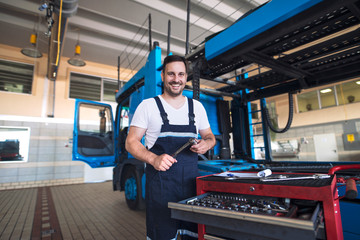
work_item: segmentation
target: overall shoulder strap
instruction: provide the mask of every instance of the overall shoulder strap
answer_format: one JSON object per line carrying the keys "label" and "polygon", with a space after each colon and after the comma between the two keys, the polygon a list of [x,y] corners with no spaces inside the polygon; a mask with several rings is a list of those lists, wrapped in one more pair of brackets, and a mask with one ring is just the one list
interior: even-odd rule
{"label": "overall shoulder strap", "polygon": [[189,125],[194,125],[195,121],[194,106],[193,108],[194,103],[193,105],[193,99],[189,98],[188,99],[188,104],[189,114],[188,112],[189,120]]}
{"label": "overall shoulder strap", "polygon": [[155,100],[160,112],[160,114],[164,124],[169,124],[169,121],[167,117],[167,113],[166,113],[159,97],[157,96],[153,98],[155,99]]}

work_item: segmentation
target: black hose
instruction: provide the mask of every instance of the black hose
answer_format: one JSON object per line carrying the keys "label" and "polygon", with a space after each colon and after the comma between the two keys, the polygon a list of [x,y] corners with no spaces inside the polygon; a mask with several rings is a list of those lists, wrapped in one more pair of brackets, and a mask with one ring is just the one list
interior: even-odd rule
{"label": "black hose", "polygon": [[271,130],[272,131],[276,133],[283,133],[289,130],[293,119],[293,100],[292,93],[290,93],[288,94],[289,98],[289,114],[288,121],[286,125],[283,129],[280,130],[275,128],[271,123],[269,113],[267,108],[266,105],[264,109],[265,111],[265,119],[267,123],[267,124]]}

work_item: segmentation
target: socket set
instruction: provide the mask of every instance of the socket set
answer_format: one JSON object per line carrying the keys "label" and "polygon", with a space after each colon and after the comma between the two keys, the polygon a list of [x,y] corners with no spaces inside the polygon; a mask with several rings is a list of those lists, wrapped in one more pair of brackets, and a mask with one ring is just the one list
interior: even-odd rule
{"label": "socket set", "polygon": [[236,194],[226,193],[212,192],[207,194],[201,198],[196,197],[186,201],[187,205],[199,206],[237,212],[252,213],[269,215],[274,216],[284,216],[289,217],[293,215],[296,211],[296,206],[290,206],[290,199],[284,199],[265,197],[257,197],[249,195]]}

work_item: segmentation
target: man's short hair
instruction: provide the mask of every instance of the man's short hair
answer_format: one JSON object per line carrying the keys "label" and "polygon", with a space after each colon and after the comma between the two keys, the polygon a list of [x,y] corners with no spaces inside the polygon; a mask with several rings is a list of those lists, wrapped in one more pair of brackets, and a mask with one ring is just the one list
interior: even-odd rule
{"label": "man's short hair", "polygon": [[183,62],[185,66],[186,72],[187,74],[188,70],[188,64],[185,58],[181,56],[177,55],[170,55],[166,57],[165,58],[163,62],[163,67],[162,72],[164,72],[167,64],[173,62]]}

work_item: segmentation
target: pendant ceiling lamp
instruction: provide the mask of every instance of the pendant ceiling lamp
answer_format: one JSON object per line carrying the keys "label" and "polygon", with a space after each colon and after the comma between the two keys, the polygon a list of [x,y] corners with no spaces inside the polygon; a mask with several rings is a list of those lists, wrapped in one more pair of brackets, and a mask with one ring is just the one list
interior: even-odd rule
{"label": "pendant ceiling lamp", "polygon": [[38,58],[42,57],[42,53],[37,49],[37,35],[33,33],[32,33],[30,37],[30,41],[31,45],[30,47],[24,48],[20,52],[26,56],[34,58]]}
{"label": "pendant ceiling lamp", "polygon": [[75,66],[81,67],[86,65],[85,61],[80,57],[81,49],[79,42],[79,38],[75,47],[75,52],[74,56],[70,59],[68,61],[69,64]]}

